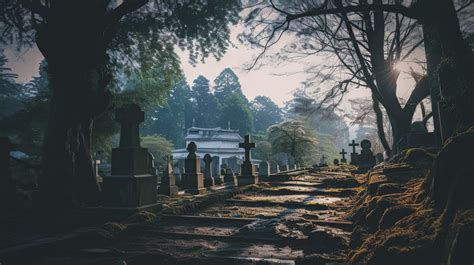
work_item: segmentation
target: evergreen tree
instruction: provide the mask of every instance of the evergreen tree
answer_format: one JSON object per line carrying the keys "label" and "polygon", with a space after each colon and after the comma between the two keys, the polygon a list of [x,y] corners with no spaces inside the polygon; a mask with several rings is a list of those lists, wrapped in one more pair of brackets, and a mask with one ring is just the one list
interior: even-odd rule
{"label": "evergreen tree", "polygon": [[146,115],[146,120],[142,130],[141,131],[143,135],[153,135],[158,134],[163,136],[170,141],[176,146],[180,147],[184,145],[184,137],[186,129],[192,125],[192,119],[195,112],[195,105],[191,100],[191,90],[185,80],[183,78],[172,90],[167,99],[167,103],[161,107],[150,108]]}
{"label": "evergreen tree", "polygon": [[239,80],[239,79],[232,69],[226,67],[216,78],[214,81],[214,94],[221,105],[227,97],[233,93],[237,93],[244,99],[245,103],[249,103],[247,99],[243,94],[241,90],[241,86]]}
{"label": "evergreen tree", "polygon": [[264,96],[257,96],[250,104],[250,109],[253,115],[254,119],[255,132],[266,132],[267,128],[282,121],[282,112],[280,108],[268,97]]}
{"label": "evergreen tree", "polygon": [[253,117],[251,112],[246,103],[244,98],[240,94],[236,93],[231,93],[233,94],[228,95],[221,106],[220,111],[220,115],[219,122],[220,126],[226,128],[229,121],[231,124],[231,129],[238,129],[241,135],[245,135],[254,131]]}
{"label": "evergreen tree", "polygon": [[21,107],[21,95],[19,94],[20,86],[16,84],[14,80],[17,76],[16,74],[12,73],[10,68],[6,67],[8,61],[2,50],[0,48],[0,119],[8,116],[12,114]]}
{"label": "evergreen tree", "polygon": [[203,76],[200,75],[194,80],[192,90],[193,99],[194,99],[196,107],[196,112],[194,113],[195,125],[199,127],[209,128],[210,127],[216,126],[216,116],[218,109],[218,103],[216,99],[210,90],[209,84],[209,80]]}

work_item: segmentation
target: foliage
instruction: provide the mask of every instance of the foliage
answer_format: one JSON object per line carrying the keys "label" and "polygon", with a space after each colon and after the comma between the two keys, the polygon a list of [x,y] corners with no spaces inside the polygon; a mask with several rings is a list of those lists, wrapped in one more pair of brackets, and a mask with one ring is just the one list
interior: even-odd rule
{"label": "foliage", "polygon": [[216,99],[210,90],[209,84],[209,80],[201,75],[194,80],[192,88],[192,95],[194,102],[196,106],[196,110],[194,113],[195,125],[198,127],[210,128],[216,126],[216,119],[218,112],[218,103]]}
{"label": "foliage", "polygon": [[254,119],[255,131],[258,132],[266,132],[267,128],[273,125],[282,121],[282,112],[280,108],[269,98],[265,96],[257,96],[254,100],[250,102],[250,109],[253,115]]}
{"label": "foliage", "polygon": [[166,164],[165,159],[166,155],[171,155],[171,151],[172,151],[174,147],[172,143],[165,138],[161,136],[157,135],[154,135],[150,136],[146,136],[141,138],[141,146],[147,148],[150,153],[152,153],[155,159],[155,165],[163,169]]}
{"label": "foliage", "polygon": [[275,154],[281,152],[286,153],[294,157],[296,163],[306,163],[311,160],[309,156],[317,150],[318,146],[318,142],[315,135],[302,120],[287,120],[272,126],[268,130],[268,139],[272,146],[272,152]]}
{"label": "foliage", "polygon": [[241,135],[250,134],[254,129],[254,124],[252,114],[250,110],[243,97],[237,93],[232,93],[226,98],[221,106],[220,113],[219,126],[226,128],[229,121],[232,129],[238,129]]}
{"label": "foliage", "polygon": [[237,93],[244,98],[245,101],[248,102],[247,98],[243,94],[241,90],[241,85],[238,76],[230,68],[226,68],[214,79],[214,94],[218,101],[222,104],[228,96],[229,96],[233,93]]}
{"label": "foliage", "polygon": [[324,155],[328,163],[332,163],[332,162],[335,158],[340,159],[340,157],[338,149],[335,144],[335,139],[334,135],[318,132],[316,132],[316,136],[318,143],[318,149],[316,153],[311,156],[313,157],[309,157],[308,160],[312,158],[314,159],[313,162],[318,162],[321,156]]}
{"label": "foliage", "polygon": [[6,67],[8,61],[2,49],[0,49],[0,119],[8,116],[12,114],[20,108],[22,104],[21,99],[22,101],[21,86],[16,84],[14,80],[17,76],[16,74],[12,73],[10,68]]}

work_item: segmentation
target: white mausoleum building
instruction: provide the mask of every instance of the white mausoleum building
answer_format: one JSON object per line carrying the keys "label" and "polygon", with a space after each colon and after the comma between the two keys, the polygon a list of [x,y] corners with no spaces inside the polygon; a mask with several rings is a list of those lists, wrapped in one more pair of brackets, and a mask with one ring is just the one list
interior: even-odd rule
{"label": "white mausoleum building", "polygon": [[[223,159],[229,159],[227,158],[237,157],[240,159],[244,159],[244,149],[239,148],[239,143],[243,142],[243,138],[239,134],[238,130],[226,129],[222,129],[221,127],[213,128],[204,128],[192,127],[187,130],[187,134],[185,138],[186,146],[191,142],[195,142],[197,146],[197,150],[196,154],[200,157],[203,158],[205,154],[209,154],[213,157],[219,157],[219,164],[222,164]],[[176,160],[186,159],[188,152],[185,147],[182,149],[177,149],[172,151],[173,157]]]}

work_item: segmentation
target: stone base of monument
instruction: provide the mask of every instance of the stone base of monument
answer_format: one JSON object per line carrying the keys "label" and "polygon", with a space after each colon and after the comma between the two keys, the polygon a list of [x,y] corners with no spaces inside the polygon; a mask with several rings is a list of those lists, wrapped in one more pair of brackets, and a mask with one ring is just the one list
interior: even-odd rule
{"label": "stone base of monument", "polygon": [[213,177],[214,179],[214,181],[215,185],[219,185],[224,183],[225,182],[224,180],[224,176],[217,176]]}
{"label": "stone base of monument", "polygon": [[242,175],[237,178],[238,186],[243,186],[255,184],[258,184],[259,180],[258,176],[253,175],[247,176]]}
{"label": "stone base of monument", "polygon": [[202,194],[206,193],[206,189],[204,187],[204,177],[202,173],[184,173],[182,177],[182,185],[184,189],[185,192],[191,194],[195,195],[198,194]]}
{"label": "stone base of monument", "polygon": [[270,181],[270,176],[268,175],[259,175],[258,177],[258,181],[261,182],[266,182]]}
{"label": "stone base of monument", "polygon": [[226,185],[237,186],[237,177],[234,175],[225,175],[224,178],[224,182]]}
{"label": "stone base of monument", "polygon": [[215,185],[215,181],[213,177],[207,177],[209,178],[204,178],[204,187],[211,187]]}
{"label": "stone base of monument", "polygon": [[157,178],[153,175],[144,174],[142,175],[117,175],[107,176],[103,178],[102,189],[104,207],[109,208],[129,210],[134,210],[152,208],[158,206],[156,192]]}
{"label": "stone base of monument", "polygon": [[157,191],[158,194],[166,195],[170,197],[174,197],[178,196],[178,187],[176,186],[160,185]]}

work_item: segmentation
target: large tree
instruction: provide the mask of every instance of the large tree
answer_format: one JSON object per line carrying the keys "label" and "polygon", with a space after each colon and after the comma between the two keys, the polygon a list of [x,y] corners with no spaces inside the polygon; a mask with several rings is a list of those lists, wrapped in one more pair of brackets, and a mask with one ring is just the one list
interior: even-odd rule
{"label": "large tree", "polygon": [[220,107],[219,114],[219,125],[224,128],[227,128],[229,122],[232,129],[238,129],[241,135],[245,135],[254,131],[254,127],[253,118],[252,114],[244,98],[238,93],[233,93],[228,95]]}
{"label": "large tree", "polygon": [[[343,78],[337,88],[344,92],[350,84],[368,86],[372,93],[374,111],[381,117],[380,103],[385,108],[392,124],[395,143],[409,130],[409,125],[414,108],[427,91],[427,81],[418,83],[405,106],[401,105],[396,96],[396,82],[398,75],[393,66],[405,57],[420,44],[425,43],[428,63],[428,78],[431,89],[436,131],[439,132],[439,118],[436,111],[439,94],[451,87],[451,91],[444,94],[444,100],[453,112],[446,109],[441,114],[458,113],[452,119],[457,126],[446,125],[445,128],[466,127],[473,123],[472,115],[464,115],[473,107],[467,103],[472,96],[472,55],[464,43],[452,0],[420,1],[406,3],[399,1],[353,1],[335,0],[331,1],[298,1],[290,3],[283,1],[271,1],[256,8],[250,13],[248,21],[259,24],[263,21],[255,17],[263,18],[265,27],[252,40],[254,44],[263,46],[265,51],[280,39],[284,31],[294,31],[300,36],[314,35],[320,44],[316,48],[313,43],[303,43],[304,48],[315,48],[313,52],[323,52],[329,48],[340,60],[339,66],[351,69]],[[416,29],[417,22],[422,24],[424,39],[406,46],[411,33]],[[441,56],[448,58],[446,68],[449,70],[436,72],[436,66],[444,66],[439,64]],[[446,81],[444,85],[433,82],[438,78],[443,79],[443,73]],[[383,139],[382,123],[378,118],[382,141]],[[385,34],[390,23],[391,34]],[[415,19],[416,23],[405,24],[411,19]],[[390,146],[385,142],[384,147],[390,152]],[[329,96],[333,96],[337,91],[332,90]],[[268,15],[268,9],[276,12]],[[454,99],[463,103],[456,105]],[[403,49],[404,45],[407,50],[404,55]],[[258,16],[265,13],[264,17]],[[453,70],[461,67],[458,71]]]}
{"label": "large tree", "polygon": [[253,115],[254,119],[254,126],[256,132],[266,132],[267,128],[273,125],[282,121],[282,110],[269,98],[265,96],[258,96],[250,102],[250,109]]}
{"label": "large tree", "polygon": [[[219,59],[228,46],[229,29],[227,24],[238,20],[239,4],[235,1],[174,1],[127,0],[123,1],[95,1],[73,0],[66,1],[46,0],[9,0],[1,6],[0,24],[1,40],[20,45],[35,43],[47,61],[51,89],[50,114],[45,139],[43,162],[43,173],[39,181],[42,198],[46,200],[47,205],[69,205],[73,203],[97,203],[99,192],[93,173],[91,159],[91,133],[94,119],[111,107],[111,94],[107,88],[115,73],[126,74],[135,70],[142,61],[151,63],[163,53],[171,53],[174,45],[190,50],[190,60],[194,62],[211,54]],[[165,64],[173,64],[174,59]]]}
{"label": "large tree", "polygon": [[192,88],[192,94],[194,102],[196,106],[196,112],[194,112],[195,126],[207,128],[217,125],[218,103],[216,99],[210,90],[209,84],[209,80],[204,76],[200,75],[194,80]]}
{"label": "large tree", "polygon": [[268,130],[268,139],[271,144],[273,153],[275,154],[281,152],[286,153],[295,159],[295,162],[298,164],[307,162],[305,158],[310,154],[314,154],[318,145],[317,139],[313,132],[307,127],[305,123],[299,120],[287,120],[272,126]]}
{"label": "large tree", "polygon": [[237,93],[241,95],[247,103],[247,98],[243,95],[240,82],[238,77],[235,73],[231,68],[226,68],[214,79],[214,94],[219,102],[223,103],[226,98],[233,93]]}

